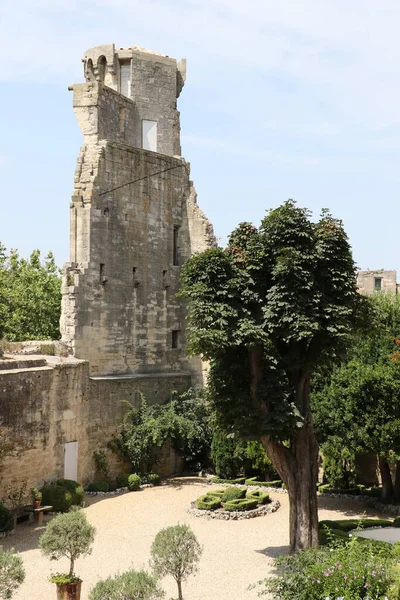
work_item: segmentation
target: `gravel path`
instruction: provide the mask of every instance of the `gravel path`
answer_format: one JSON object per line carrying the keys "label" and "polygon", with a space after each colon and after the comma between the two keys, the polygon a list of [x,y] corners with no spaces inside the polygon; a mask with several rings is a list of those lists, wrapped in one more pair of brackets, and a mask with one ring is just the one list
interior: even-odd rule
{"label": "gravel path", "polygon": [[[204,549],[197,576],[190,578],[184,585],[184,600],[209,600],[213,597],[223,600],[254,600],[258,598],[256,589],[248,590],[248,586],[263,578],[273,571],[272,558],[288,551],[288,499],[286,494],[272,494],[273,499],[278,499],[282,506],[277,512],[263,517],[241,521],[219,521],[197,518],[188,514],[186,510],[190,502],[211,488],[199,478],[177,478],[164,485],[118,496],[89,498],[85,511],[89,520],[97,529],[93,551],[89,557],[79,559],[75,568],[83,580],[81,600],[87,600],[89,588],[100,579],[130,568],[148,568],[151,544],[157,532],[162,528],[179,522],[190,525]],[[67,560],[51,562],[41,554],[37,547],[38,538],[44,530],[44,526],[19,525],[15,536],[4,540],[3,545],[5,549],[13,547],[22,554],[26,571],[26,580],[13,600],[56,600],[55,586],[47,581],[51,572],[67,571]],[[320,519],[329,519],[359,517],[363,512],[363,506],[357,501],[326,498],[320,498]],[[162,582],[166,595],[166,600],[177,595],[175,582],[167,576]],[[365,510],[367,516],[381,516],[371,510]]]}

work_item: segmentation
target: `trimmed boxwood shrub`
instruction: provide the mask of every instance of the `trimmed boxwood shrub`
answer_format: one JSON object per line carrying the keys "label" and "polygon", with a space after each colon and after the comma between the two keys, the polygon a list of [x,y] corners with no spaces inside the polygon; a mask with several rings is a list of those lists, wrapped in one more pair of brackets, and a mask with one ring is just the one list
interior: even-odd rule
{"label": "trimmed boxwood shrub", "polygon": [[68,512],[70,508],[73,504],[73,497],[71,493],[64,487],[56,484],[50,484],[42,487],[40,490],[42,494],[42,505],[48,505],[52,506],[54,511],[59,512]]}
{"label": "trimmed boxwood shrub", "polygon": [[155,485],[153,486],[157,486],[161,484],[161,478],[159,474],[155,473],[148,473],[141,477],[141,483]]}
{"label": "trimmed boxwood shrub", "polygon": [[128,484],[129,474],[125,473],[119,473],[116,478],[116,482],[117,488],[129,487],[128,486]]}
{"label": "trimmed boxwood shrub", "polygon": [[65,479],[61,478],[56,480],[55,484],[65,488],[72,496],[72,504],[77,505],[81,505],[83,501],[84,497],[84,490],[82,486],[77,482],[73,480]]}
{"label": "trimmed boxwood shrub", "polygon": [[87,487],[87,491],[90,492],[108,492],[110,488],[109,484],[110,483],[102,481],[104,482],[94,482],[90,483]]}
{"label": "trimmed boxwood shrub", "polygon": [[242,499],[234,499],[229,501],[222,504],[224,509],[228,511],[246,511],[251,510],[257,507],[258,503],[258,499],[251,499],[246,498]]}
{"label": "trimmed boxwood shrub", "polygon": [[345,532],[349,532],[355,529],[360,528],[364,529],[368,528],[381,527],[389,527],[393,526],[393,522],[389,520],[377,519],[345,519],[341,520],[324,520],[319,523],[319,529],[324,529],[326,525],[329,529],[338,530]]}
{"label": "trimmed boxwood shrub", "polygon": [[222,484],[245,484],[246,478],[242,477],[234,479],[223,479],[215,476],[211,478],[211,482],[213,483]]}
{"label": "trimmed boxwood shrub", "polygon": [[268,493],[261,490],[256,490],[248,492],[246,498],[251,499],[257,499],[258,503],[261,504],[266,504],[271,502],[271,500]]}
{"label": "trimmed boxwood shrub", "polygon": [[257,477],[253,477],[245,480],[245,484],[249,486],[250,485],[254,485],[262,487],[274,487],[278,488],[282,487],[282,480],[276,480],[267,482],[263,481],[257,481]]}
{"label": "trimmed boxwood shrub", "polygon": [[139,490],[141,484],[141,480],[138,474],[132,474],[128,476],[128,486],[127,486],[130,491],[135,491]]}
{"label": "trimmed boxwood shrub", "polygon": [[223,495],[225,491],[225,489],[219,489],[215,490],[209,490],[211,491],[207,492],[207,496],[210,496],[222,498]]}
{"label": "trimmed boxwood shrub", "polygon": [[229,487],[225,489],[221,498],[222,502],[227,502],[234,499],[240,499],[245,498],[247,490],[247,488]]}
{"label": "trimmed boxwood shrub", "polygon": [[396,517],[393,521],[393,526],[397,528],[399,528],[400,526],[400,516]]}
{"label": "trimmed boxwood shrub", "polygon": [[13,526],[13,517],[11,511],[6,508],[3,504],[4,503],[0,502],[0,532],[6,532],[12,530]]}
{"label": "trimmed boxwood shrub", "polygon": [[221,498],[216,496],[212,496],[208,494],[207,494],[200,497],[196,500],[196,505],[198,509],[205,510],[215,510],[221,507]]}

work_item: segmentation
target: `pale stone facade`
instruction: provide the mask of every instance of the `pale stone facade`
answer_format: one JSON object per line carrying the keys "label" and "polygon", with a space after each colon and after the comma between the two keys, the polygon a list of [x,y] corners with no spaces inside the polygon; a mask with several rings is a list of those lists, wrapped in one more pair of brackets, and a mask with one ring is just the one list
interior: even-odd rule
{"label": "pale stone facade", "polygon": [[360,293],[365,294],[371,294],[382,291],[396,294],[398,293],[397,274],[396,270],[375,270],[359,271],[357,277],[357,283]]}
{"label": "pale stone facade", "polygon": [[[194,253],[216,245],[212,226],[199,208],[188,164],[181,156],[179,113],[175,105],[186,77],[186,63],[134,47],[121,51],[108,44],[87,50],[84,60],[85,83],[73,85],[73,106],[84,140],[78,159],[71,205],[70,260],[64,271],[61,327],[62,341],[55,346],[57,356],[32,356],[28,359],[9,354],[0,363],[0,421],[22,441],[19,453],[6,459],[1,486],[5,485],[14,477],[27,479],[30,487],[64,475],[66,443],[77,442],[77,478],[85,484],[94,474],[93,451],[104,449],[121,424],[125,409],[123,401],[128,400],[137,405],[141,392],[149,403],[164,402],[172,390],[185,391],[193,382],[202,383],[202,365],[200,359],[188,359],[185,354],[185,305],[178,295],[181,264]],[[177,471],[180,466],[176,456],[166,448],[159,471],[165,474]],[[116,462],[115,456],[109,454],[109,460]]]}

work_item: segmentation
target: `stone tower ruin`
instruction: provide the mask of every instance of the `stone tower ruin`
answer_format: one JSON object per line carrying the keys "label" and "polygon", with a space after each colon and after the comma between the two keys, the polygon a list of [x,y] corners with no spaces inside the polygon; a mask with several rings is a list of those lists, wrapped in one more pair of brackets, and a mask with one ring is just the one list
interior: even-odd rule
{"label": "stone tower ruin", "polygon": [[181,265],[194,253],[216,244],[212,227],[197,205],[196,193],[190,178],[190,165],[181,157],[179,112],[176,104],[186,78],[186,60],[180,61],[136,47],[118,50],[111,44],[92,48],[85,53],[84,62],[85,83],[71,86],[74,111],[84,138],[78,161],[70,210],[70,260],[64,272],[61,329],[63,341],[74,356],[89,362],[91,376],[108,376],[189,373],[198,380],[201,376],[201,361],[189,361],[185,355],[185,310],[183,301],[177,297]]}

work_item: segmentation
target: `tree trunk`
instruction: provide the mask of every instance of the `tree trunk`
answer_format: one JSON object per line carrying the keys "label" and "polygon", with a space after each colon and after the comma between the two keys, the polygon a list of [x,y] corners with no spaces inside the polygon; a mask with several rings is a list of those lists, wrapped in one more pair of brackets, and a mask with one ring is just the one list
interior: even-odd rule
{"label": "tree trunk", "polygon": [[400,461],[396,461],[395,484],[394,482],[394,502],[396,503],[400,503]]}
{"label": "tree trunk", "polygon": [[387,460],[383,457],[379,455],[379,466],[381,475],[382,483],[382,495],[381,497],[384,502],[391,502],[393,498],[394,490],[393,485],[390,468]]}
{"label": "tree trunk", "polygon": [[178,592],[178,600],[183,600],[182,589],[182,585],[180,580],[177,580]]}
{"label": "tree trunk", "polygon": [[[318,546],[318,514],[317,497],[318,461],[319,447],[315,436],[310,406],[309,392],[310,374],[298,370],[288,374],[294,392],[296,404],[303,418],[303,425],[295,431],[290,440],[290,448],[271,440],[270,436],[262,436],[260,440],[273,464],[286,486],[288,491],[290,510],[289,524],[290,540],[290,547],[292,552]],[[249,352],[251,375],[250,389],[253,403],[260,411],[265,413],[267,409],[263,398],[258,398],[258,386],[262,377],[262,370],[263,350],[261,344],[251,348]]]}
{"label": "tree trunk", "polygon": [[70,561],[70,567],[69,576],[72,577],[74,572],[74,558],[71,558]]}

